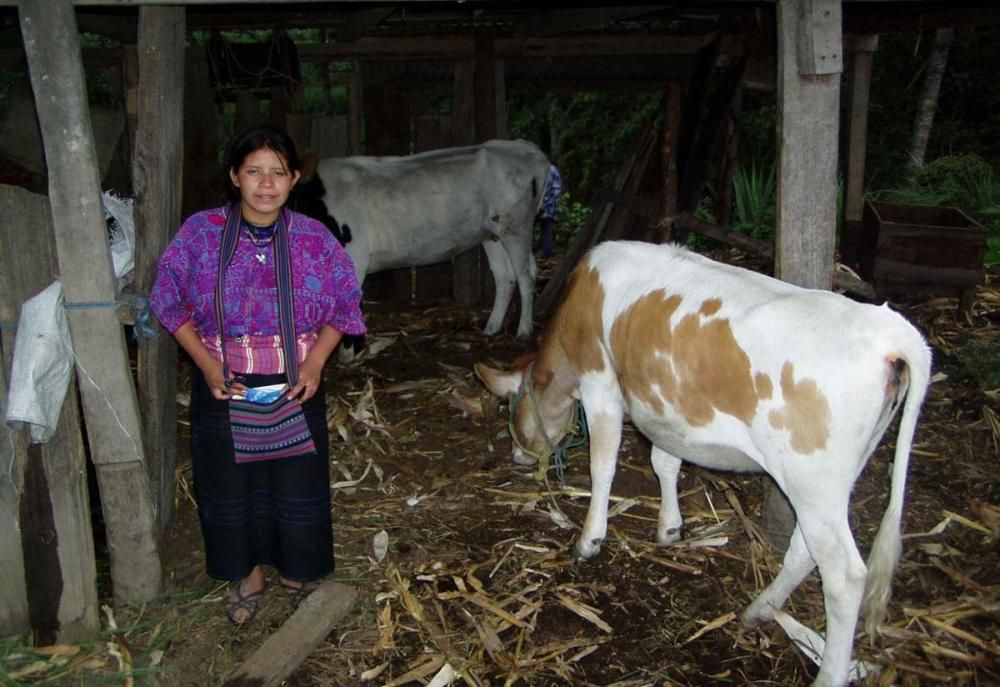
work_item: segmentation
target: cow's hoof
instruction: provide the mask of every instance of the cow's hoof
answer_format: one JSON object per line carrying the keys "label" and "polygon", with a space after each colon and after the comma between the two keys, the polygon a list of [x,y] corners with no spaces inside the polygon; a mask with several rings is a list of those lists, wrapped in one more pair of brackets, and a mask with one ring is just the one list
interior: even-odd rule
{"label": "cow's hoof", "polygon": [[586,560],[595,557],[600,551],[603,538],[595,538],[588,541],[583,539],[581,539],[577,542],[576,551],[578,558]]}
{"label": "cow's hoof", "polygon": [[536,457],[524,454],[521,450],[515,449],[512,453],[512,459],[516,464],[526,466],[533,466],[538,462]]}
{"label": "cow's hoof", "polygon": [[661,546],[668,546],[682,540],[682,527],[668,528],[663,534],[658,534],[657,539],[657,544]]}
{"label": "cow's hoof", "polygon": [[519,330],[516,334],[516,340],[521,341],[525,341],[529,340],[531,336],[531,330],[523,331]]}
{"label": "cow's hoof", "polygon": [[496,335],[500,330],[500,325],[492,325],[488,323],[484,330],[484,335],[490,337]]}
{"label": "cow's hoof", "polygon": [[744,627],[751,628],[774,620],[774,608],[769,604],[755,601],[740,615],[740,621]]}

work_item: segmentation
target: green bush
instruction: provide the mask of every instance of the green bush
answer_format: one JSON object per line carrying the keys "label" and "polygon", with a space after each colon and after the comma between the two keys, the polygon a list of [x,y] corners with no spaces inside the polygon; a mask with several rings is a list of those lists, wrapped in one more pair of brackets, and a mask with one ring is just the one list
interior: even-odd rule
{"label": "green bush", "polygon": [[980,385],[983,390],[995,390],[1000,389],[1000,342],[977,340],[970,340],[959,348],[955,353],[958,360],[961,371]]}

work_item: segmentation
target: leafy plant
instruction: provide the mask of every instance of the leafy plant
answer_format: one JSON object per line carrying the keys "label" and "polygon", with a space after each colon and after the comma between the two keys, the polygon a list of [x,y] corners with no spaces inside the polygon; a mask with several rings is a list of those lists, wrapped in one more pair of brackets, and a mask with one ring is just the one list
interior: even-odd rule
{"label": "leafy plant", "polygon": [[768,165],[759,164],[753,159],[749,165],[740,165],[733,172],[733,228],[757,238],[768,240],[773,239],[775,227],[776,185],[775,169],[773,163]]}
{"label": "leafy plant", "polygon": [[961,346],[956,352],[960,368],[964,374],[975,380],[986,391],[1000,389],[1000,342],[973,339]]}

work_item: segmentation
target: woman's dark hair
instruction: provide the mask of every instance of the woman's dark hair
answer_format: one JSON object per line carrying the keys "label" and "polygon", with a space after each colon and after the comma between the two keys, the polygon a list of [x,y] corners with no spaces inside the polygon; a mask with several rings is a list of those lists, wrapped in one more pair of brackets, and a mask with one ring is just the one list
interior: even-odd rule
{"label": "woman's dark hair", "polygon": [[227,195],[230,201],[237,202],[240,197],[239,189],[234,186],[229,176],[229,170],[238,171],[248,155],[266,147],[283,157],[287,163],[289,172],[293,173],[301,170],[301,165],[294,142],[287,133],[273,126],[261,126],[249,130],[237,137],[231,146],[226,165],[225,172],[227,187]]}

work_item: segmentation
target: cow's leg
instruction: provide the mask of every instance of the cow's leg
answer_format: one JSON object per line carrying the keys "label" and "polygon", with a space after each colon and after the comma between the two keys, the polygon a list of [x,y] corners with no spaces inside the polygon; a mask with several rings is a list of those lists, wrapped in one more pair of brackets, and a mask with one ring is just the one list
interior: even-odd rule
{"label": "cow's leg", "polygon": [[773,618],[773,607],[779,607],[815,564],[819,568],[826,611],[826,636],[821,668],[813,685],[837,686],[846,684],[849,670],[855,629],[862,598],[867,570],[856,546],[849,527],[847,509],[849,490],[839,490],[828,482],[822,492],[815,489],[800,490],[801,497],[796,499],[795,488],[788,491],[798,519],[782,569],[776,579],[745,612],[744,621],[750,621]]}
{"label": "cow's leg", "polygon": [[591,558],[599,552],[607,530],[608,506],[622,432],[622,415],[621,411],[605,407],[593,408],[584,403],[590,437],[590,458],[591,496],[585,521],[576,548],[579,555],[584,558]]}
{"label": "cow's leg", "polygon": [[515,282],[514,271],[506,250],[499,241],[491,238],[482,243],[495,282],[495,296],[492,310],[484,331],[487,336],[492,336],[499,332],[502,326],[504,317],[511,301]]}
{"label": "cow's leg", "polygon": [[782,567],[774,580],[751,604],[742,614],[741,621],[748,626],[774,619],[774,609],[781,608],[789,596],[814,567],[815,563],[807,548],[799,527],[797,525],[793,531],[784,558]]}
{"label": "cow's leg", "polygon": [[[835,503],[827,502],[827,506],[834,506],[825,513],[814,505],[814,513],[798,508],[799,520],[805,542],[817,564],[821,577],[826,613],[826,642],[821,668],[813,684],[820,686],[839,686],[847,683],[855,630],[863,595],[867,569],[858,551],[849,527],[847,510],[848,494],[844,493],[843,500]],[[826,517],[815,517],[815,512]]]}
{"label": "cow's leg", "polygon": [[[533,223],[529,218],[524,234],[515,234],[499,230],[500,241],[506,253],[506,264],[516,282],[520,296],[520,314],[517,335],[517,339],[526,339],[530,336],[533,326],[533,302],[535,281],[537,270],[531,246]],[[517,222],[510,219],[507,226],[518,226]]]}
{"label": "cow's leg", "polygon": [[681,535],[682,517],[680,512],[677,494],[677,480],[682,461],[654,445],[651,452],[651,462],[660,485],[661,495],[657,528],[657,544],[662,545],[668,545],[679,540]]}

